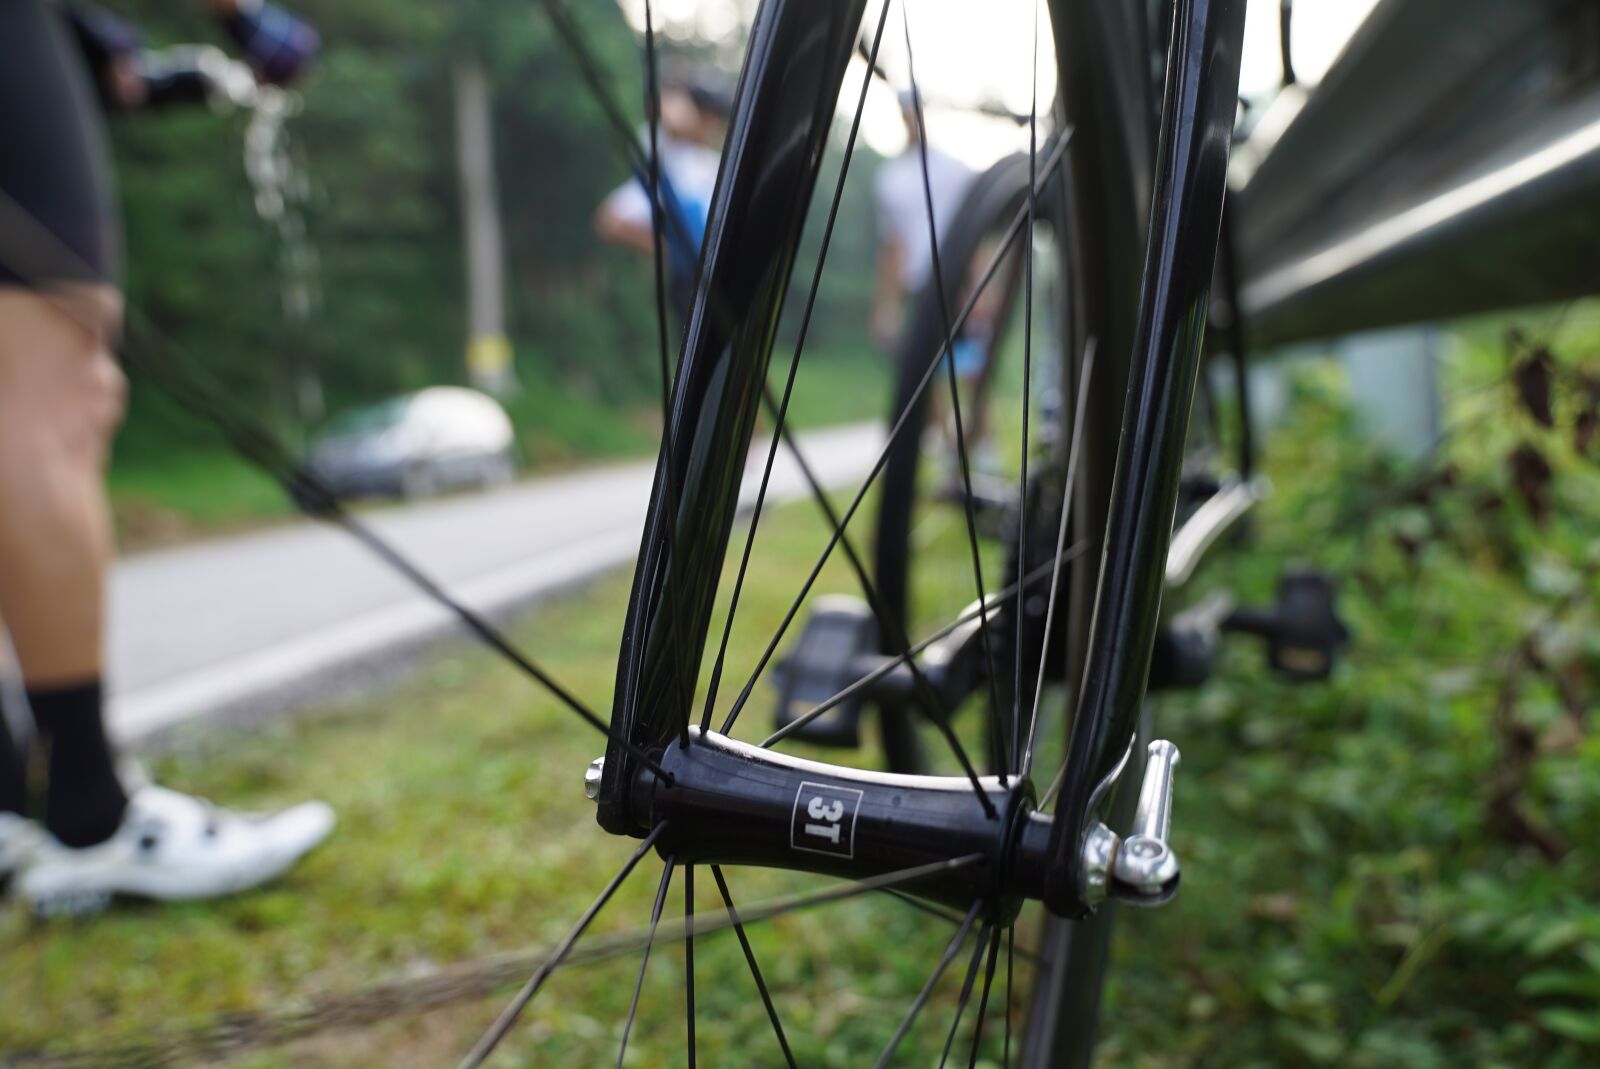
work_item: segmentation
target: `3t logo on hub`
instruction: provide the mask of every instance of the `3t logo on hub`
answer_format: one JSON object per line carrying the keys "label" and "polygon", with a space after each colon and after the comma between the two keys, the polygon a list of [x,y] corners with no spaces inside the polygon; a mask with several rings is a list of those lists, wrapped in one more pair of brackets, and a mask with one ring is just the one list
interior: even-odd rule
{"label": "3t logo on hub", "polygon": [[794,804],[791,825],[791,846],[798,850],[853,858],[853,839],[856,817],[863,795],[861,790],[806,781],[799,785]]}

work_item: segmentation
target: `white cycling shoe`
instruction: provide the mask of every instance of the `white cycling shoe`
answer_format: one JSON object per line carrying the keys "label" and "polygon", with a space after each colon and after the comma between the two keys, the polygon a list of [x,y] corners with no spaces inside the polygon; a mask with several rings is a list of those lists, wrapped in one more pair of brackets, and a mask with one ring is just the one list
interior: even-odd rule
{"label": "white cycling shoe", "polygon": [[170,901],[218,897],[254,887],[283,873],[330,834],[336,821],[332,809],[322,802],[307,802],[274,814],[242,814],[152,784],[134,791],[120,827],[107,842],[84,848],[70,848],[44,834],[16,877],[16,890],[42,916],[89,913],[103,908],[116,894]]}
{"label": "white cycling shoe", "polygon": [[45,834],[35,822],[12,812],[0,810],[0,884],[21,869],[31,860]]}

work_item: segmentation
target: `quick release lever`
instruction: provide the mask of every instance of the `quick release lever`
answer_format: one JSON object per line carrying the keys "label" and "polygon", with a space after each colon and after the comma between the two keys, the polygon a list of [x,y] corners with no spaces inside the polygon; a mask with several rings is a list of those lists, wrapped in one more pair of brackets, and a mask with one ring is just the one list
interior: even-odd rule
{"label": "quick release lever", "polygon": [[1178,748],[1167,739],[1150,742],[1132,832],[1123,839],[1112,866],[1111,891],[1118,899],[1133,905],[1158,905],[1168,900],[1175,891],[1180,873],[1178,860],[1169,843],[1174,774],[1181,757]]}
{"label": "quick release lever", "polygon": [[1167,739],[1150,742],[1133,827],[1127,837],[1120,837],[1100,821],[1092,823],[1084,840],[1082,864],[1085,900],[1093,904],[1109,896],[1127,904],[1142,907],[1160,906],[1175,896],[1180,874],[1179,862],[1169,843],[1174,776],[1180,757],[1179,749]]}

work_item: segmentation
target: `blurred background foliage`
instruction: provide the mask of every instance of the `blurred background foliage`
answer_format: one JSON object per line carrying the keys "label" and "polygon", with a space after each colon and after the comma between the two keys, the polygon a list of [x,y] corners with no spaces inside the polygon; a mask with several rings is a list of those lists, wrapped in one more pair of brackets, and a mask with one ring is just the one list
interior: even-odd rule
{"label": "blurred background foliage", "polygon": [[[590,218],[601,197],[630,175],[620,145],[540,5],[501,0],[447,5],[397,5],[367,0],[305,0],[295,6],[322,32],[323,52],[288,126],[293,155],[309,187],[305,213],[320,298],[303,325],[283,314],[276,233],[257,216],[242,161],[247,114],[190,111],[116,117],[110,125],[127,232],[129,300],[193,363],[296,443],[306,432],[292,402],[291,367],[315,368],[330,413],[426,385],[465,381],[466,312],[451,76],[452,58],[462,49],[476,50],[491,78],[497,175],[506,259],[507,318],[523,392],[509,402],[527,460],[536,466],[653,449],[659,403],[653,293],[646,261],[595,241]],[[245,520],[286,507],[273,488],[228,458],[208,427],[135,375],[128,425],[119,440],[113,482],[125,536],[161,538],[160,526]],[[807,350],[820,360],[862,358],[872,265],[871,174],[877,158],[858,149]],[[570,9],[629,121],[642,121],[642,46],[615,5],[583,3]],[[115,10],[140,26],[150,47],[218,39],[199,5],[119,0]],[[662,62],[703,63],[705,46],[668,39]],[[803,256],[796,276],[810,280],[810,258]],[[797,315],[790,314],[783,337],[792,339]]]}

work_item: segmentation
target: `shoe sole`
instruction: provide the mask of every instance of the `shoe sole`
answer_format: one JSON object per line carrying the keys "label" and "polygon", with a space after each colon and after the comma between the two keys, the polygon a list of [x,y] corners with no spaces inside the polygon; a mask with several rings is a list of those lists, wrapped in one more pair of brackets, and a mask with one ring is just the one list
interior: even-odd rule
{"label": "shoe sole", "polygon": [[39,920],[84,917],[101,912],[109,906],[112,896],[109,892],[97,891],[76,891],[35,898],[30,901],[32,911]]}

